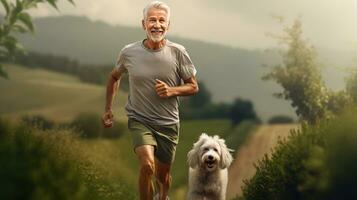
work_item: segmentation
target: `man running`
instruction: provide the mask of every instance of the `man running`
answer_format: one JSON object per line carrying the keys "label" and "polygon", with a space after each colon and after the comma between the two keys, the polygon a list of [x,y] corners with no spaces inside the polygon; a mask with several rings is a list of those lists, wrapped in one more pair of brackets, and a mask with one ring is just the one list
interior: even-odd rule
{"label": "man running", "polygon": [[[124,47],[121,51],[115,68],[110,74],[107,84],[107,88],[105,112],[103,116],[103,123],[105,127],[111,127],[113,124],[113,117],[112,106],[115,94],[118,89],[121,77],[123,73],[128,73],[129,77],[129,97],[125,108],[128,118],[128,127],[131,133],[133,143],[133,147],[140,164],[139,186],[140,196],[140,200],[152,200],[154,195],[154,199],[164,200],[168,199],[167,195],[171,182],[170,169],[174,159],[176,149],[179,139],[179,125],[178,96],[187,96],[192,95],[198,92],[198,85],[195,77],[196,70],[188,54],[183,46],[170,41],[164,37],[169,29],[170,21],[170,8],[165,3],[157,1],[153,1],[146,6],[143,11],[143,15],[142,26],[146,33],[146,39],[132,43]],[[153,188],[151,182],[152,176],[155,176],[159,186],[159,193],[153,194]]]}

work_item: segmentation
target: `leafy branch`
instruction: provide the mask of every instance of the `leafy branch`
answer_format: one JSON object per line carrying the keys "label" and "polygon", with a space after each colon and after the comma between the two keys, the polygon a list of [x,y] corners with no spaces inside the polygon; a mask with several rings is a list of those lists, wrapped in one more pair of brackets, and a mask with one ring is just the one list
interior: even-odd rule
{"label": "leafy branch", "polygon": [[[16,53],[20,52],[24,52],[24,48],[18,41],[14,35],[15,33],[19,33],[34,32],[34,27],[31,16],[27,11],[33,8],[37,8],[38,3],[47,3],[57,10],[58,10],[57,4],[59,0],[16,0],[16,2],[7,0],[0,0],[3,7],[5,11],[5,15],[0,22],[0,59],[4,61],[4,58],[13,58]],[[2,65],[0,65],[0,77],[8,78],[8,75],[4,69]],[[72,4],[74,5],[73,0],[67,0]]]}

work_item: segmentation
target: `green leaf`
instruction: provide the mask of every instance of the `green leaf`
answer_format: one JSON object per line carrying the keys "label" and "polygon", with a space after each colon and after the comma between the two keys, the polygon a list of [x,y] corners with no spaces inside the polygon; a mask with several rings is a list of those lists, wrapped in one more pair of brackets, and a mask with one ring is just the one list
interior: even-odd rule
{"label": "green leaf", "polygon": [[57,10],[58,10],[58,8],[56,4],[56,0],[47,0],[48,3]]}
{"label": "green leaf", "polygon": [[2,65],[0,65],[0,77],[2,77],[6,79],[9,79],[8,74],[5,70],[4,70]]}
{"label": "green leaf", "polygon": [[6,11],[6,15],[8,15],[9,11],[10,10],[9,5],[6,0],[1,0],[1,4],[2,3],[4,8]]}
{"label": "green leaf", "polygon": [[16,3],[16,5],[10,14],[11,15],[10,18],[10,25],[14,24],[17,20],[18,18],[18,14],[21,13],[22,9],[23,11],[23,6],[21,1],[17,0]]}
{"label": "green leaf", "polygon": [[6,49],[11,53],[15,51],[17,41],[15,37],[11,36],[7,36],[3,38],[3,44]]}
{"label": "green leaf", "polygon": [[71,4],[75,5],[75,4],[73,0],[68,0]]}
{"label": "green leaf", "polygon": [[31,32],[34,32],[34,27],[32,22],[31,17],[28,13],[22,12],[24,13],[20,13],[18,16],[18,19],[26,25]]}
{"label": "green leaf", "polygon": [[12,27],[12,30],[15,32],[26,33],[28,30],[24,27],[20,25],[16,24]]}
{"label": "green leaf", "polygon": [[25,1],[23,5],[24,9],[27,9],[25,10],[32,8],[37,7],[37,4],[43,1]]}

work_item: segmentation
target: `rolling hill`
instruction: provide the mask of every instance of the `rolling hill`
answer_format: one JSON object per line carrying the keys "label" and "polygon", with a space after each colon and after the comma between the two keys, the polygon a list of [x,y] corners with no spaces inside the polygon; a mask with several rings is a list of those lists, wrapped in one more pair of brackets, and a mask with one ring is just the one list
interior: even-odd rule
{"label": "rolling hill", "polygon": [[[96,113],[100,115],[103,113],[105,103],[105,88],[101,86],[82,83],[76,78],[70,76],[39,69],[30,69],[19,66],[11,65],[6,65],[5,67],[11,78],[7,80],[0,78],[0,93],[2,94],[0,100],[0,115],[15,118],[25,115],[32,115],[37,114],[42,115],[54,121],[67,121],[72,119],[81,113]],[[125,120],[123,105],[126,102],[127,94],[121,92],[116,99],[114,109],[117,120]],[[118,104],[121,105],[119,110]]]}
{"label": "rolling hill", "polygon": [[[169,39],[173,41],[184,45],[190,54],[198,70],[198,78],[206,84],[213,95],[213,100],[217,102],[223,101],[228,102],[237,97],[241,97],[247,99],[252,100],[259,115],[264,120],[268,119],[271,115],[282,114],[291,116],[295,116],[294,112],[289,103],[283,100],[279,100],[271,95],[281,89],[274,83],[270,82],[263,82],[261,79],[262,75],[266,73],[267,69],[262,67],[263,64],[275,64],[279,62],[280,58],[278,54],[273,52],[265,52],[261,50],[249,50],[238,48],[234,48],[216,44],[181,38],[169,35]],[[112,26],[103,22],[97,21],[92,21],[84,17],[64,16],[60,17],[37,18],[35,21],[36,31],[35,35],[25,35],[20,38],[25,47],[29,50],[47,54],[49,53],[67,56],[71,58],[76,59],[85,64],[106,64],[114,63],[119,52],[126,44],[143,39],[144,33],[140,28],[123,26]],[[331,75],[336,75],[335,70],[326,75],[328,80],[333,80],[332,88],[337,84],[340,88],[342,80]],[[338,57],[334,57],[334,61],[338,63]]]}

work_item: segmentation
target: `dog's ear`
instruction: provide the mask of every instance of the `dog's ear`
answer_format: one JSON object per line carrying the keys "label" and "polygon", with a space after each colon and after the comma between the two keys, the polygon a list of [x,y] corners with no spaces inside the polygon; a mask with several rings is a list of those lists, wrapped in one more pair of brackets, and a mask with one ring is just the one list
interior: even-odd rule
{"label": "dog's ear", "polygon": [[187,159],[188,165],[192,168],[196,168],[199,162],[199,160],[198,149],[197,149],[194,148],[190,150],[187,155]]}
{"label": "dog's ear", "polygon": [[220,157],[221,155],[220,168],[222,169],[226,168],[230,166],[233,160],[233,158],[231,154],[230,153],[231,149],[228,149],[225,143],[225,140],[223,139],[218,139],[218,143],[220,146],[221,150],[221,154]]}
{"label": "dog's ear", "polygon": [[187,161],[190,167],[193,168],[197,167],[199,164],[200,160],[199,155],[199,151],[200,147],[209,137],[206,133],[202,133],[199,138],[197,142],[193,144],[193,148],[188,152],[187,157]]}

